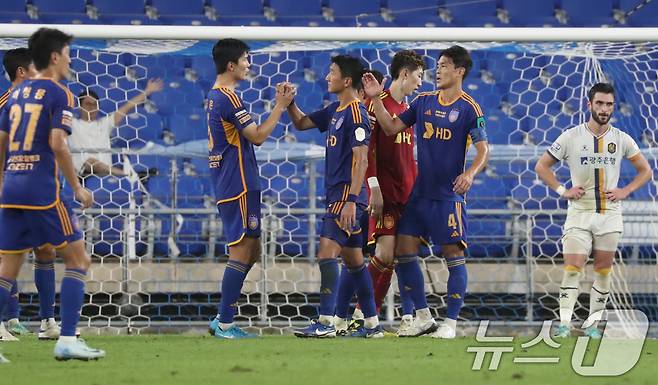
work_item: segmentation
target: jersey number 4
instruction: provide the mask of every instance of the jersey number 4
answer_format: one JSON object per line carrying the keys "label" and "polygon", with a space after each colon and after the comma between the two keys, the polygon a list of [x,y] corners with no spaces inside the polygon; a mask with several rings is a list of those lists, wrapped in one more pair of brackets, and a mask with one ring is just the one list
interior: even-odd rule
{"label": "jersey number 4", "polygon": [[31,151],[34,138],[36,132],[36,128],[43,106],[42,104],[26,103],[23,110],[20,105],[15,104],[11,107],[10,112],[11,129],[10,130],[10,151],[19,151],[21,142],[19,141],[15,141],[16,132],[21,123],[23,113],[29,114],[29,119],[24,136],[23,147],[23,151]]}

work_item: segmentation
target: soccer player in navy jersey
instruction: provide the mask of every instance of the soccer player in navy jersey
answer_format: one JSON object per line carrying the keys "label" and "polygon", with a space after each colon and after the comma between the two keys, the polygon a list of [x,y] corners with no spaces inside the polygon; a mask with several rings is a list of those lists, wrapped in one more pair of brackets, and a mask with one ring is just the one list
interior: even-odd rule
{"label": "soccer player in navy jersey", "polygon": [[221,39],[215,45],[212,52],[217,74],[214,86],[208,93],[206,107],[209,144],[209,169],[216,197],[216,204],[223,223],[225,235],[228,241],[229,257],[221,285],[221,296],[217,316],[211,322],[209,327],[211,334],[220,339],[236,339],[256,337],[233,324],[235,311],[244,280],[254,263],[260,259],[261,194],[260,177],[253,146],[259,146],[270,136],[281,116],[294,97],[294,89],[287,83],[277,84],[276,102],[268,118],[259,125],[254,122],[235,90],[239,82],[247,78],[250,66],[248,45],[238,39]]}
{"label": "soccer player in navy jersey", "polygon": [[[454,338],[456,334],[456,323],[466,290],[467,280],[464,251],[467,247],[465,197],[473,182],[474,176],[485,167],[488,156],[488,148],[484,115],[478,104],[462,88],[462,83],[472,66],[472,61],[467,50],[460,46],[453,46],[441,52],[437,65],[436,80],[438,91],[422,93],[413,101],[408,109],[397,117],[391,117],[378,95],[384,90],[369,74],[364,76],[364,89],[371,98],[378,123],[387,135],[394,135],[415,124],[417,141],[418,175],[412,191],[399,223],[395,255],[398,265],[398,273],[403,279],[411,294],[416,312],[415,324],[400,336],[417,336],[429,333],[437,327],[429,310],[424,290],[424,278],[417,259],[421,237],[441,246],[442,254],[446,260],[449,271],[447,302],[447,316],[444,323],[432,336],[438,338]],[[470,167],[465,167],[466,152],[472,142],[477,152]]]}
{"label": "soccer player in navy jersey", "polygon": [[65,261],[66,268],[61,285],[61,333],[53,351],[57,360],[78,359],[82,360],[97,359],[106,356],[104,351],[88,347],[84,341],[76,338],[75,332],[84,298],[85,279],[91,260],[85,249],[83,237],[71,208],[71,202],[60,195],[60,171],[72,188],[75,197],[86,209],[93,204],[92,194],[81,186],[73,166],[66,138],[71,132],[74,98],[67,88],[59,82],[69,74],[70,62],[69,47],[72,37],[58,30],[42,27],[29,38],[28,45],[38,74],[34,78],[26,80],[11,93],[5,110],[0,117],[0,170],[3,170],[0,201],[0,253],[2,259],[0,266],[0,314],[4,309],[26,253],[32,249],[47,246],[56,248]]}
{"label": "soccer player in navy jersey", "polygon": [[[332,58],[327,79],[329,92],[336,94],[339,100],[318,111],[306,116],[293,102],[288,108],[288,113],[295,127],[301,130],[316,127],[327,133],[325,167],[325,176],[327,211],[323,219],[319,250],[317,257],[321,275],[319,320],[306,327],[295,331],[296,336],[325,338],[337,336],[333,322],[334,314],[340,318],[346,318],[350,300],[354,292],[352,288],[356,287],[357,296],[365,317],[364,325],[350,334],[355,337],[378,338],[384,335],[378,320],[374,302],[372,282],[365,265],[362,250],[364,232],[358,221],[367,205],[367,196],[364,181],[367,164],[367,152],[370,133],[370,125],[367,112],[357,95],[364,69],[359,59],[345,55],[339,55]],[[337,261],[337,256],[341,256],[353,280],[354,286],[348,290],[339,291],[339,271]]]}
{"label": "soccer player in navy jersey", "polygon": [[[33,250],[35,255],[34,280],[38,291],[41,325],[39,333],[39,339],[58,339],[60,330],[54,318],[55,288],[55,280],[54,265],[55,251],[50,247],[45,247]],[[0,116],[5,107],[13,89],[15,89],[25,80],[35,76],[36,72],[31,56],[27,48],[17,48],[4,52],[3,65],[11,81],[11,87],[0,98]],[[11,291],[11,296],[5,310],[5,316],[7,320],[6,330],[14,336],[25,335],[31,333],[19,321],[18,286],[14,284]],[[10,337],[3,333],[3,326],[0,321],[0,340]]]}

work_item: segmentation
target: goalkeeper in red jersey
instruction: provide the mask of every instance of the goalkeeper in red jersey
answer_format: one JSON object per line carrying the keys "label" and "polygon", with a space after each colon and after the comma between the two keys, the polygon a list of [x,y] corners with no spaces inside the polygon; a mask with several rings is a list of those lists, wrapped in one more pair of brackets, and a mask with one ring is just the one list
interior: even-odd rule
{"label": "goalkeeper in red jersey", "polygon": [[[368,167],[366,175],[369,195],[369,210],[370,218],[368,240],[371,245],[376,245],[374,255],[370,260],[368,268],[373,282],[376,307],[378,314],[389,288],[394,266],[395,237],[399,218],[412,189],[417,172],[413,151],[414,147],[414,136],[413,129],[409,127],[393,136],[387,136],[376,122],[372,100],[367,100],[365,104],[374,124],[368,152]],[[395,116],[399,115],[409,107],[403,99],[411,95],[421,86],[424,67],[423,57],[411,50],[404,50],[395,54],[391,62],[390,71],[392,82],[389,89],[384,90],[379,96],[390,115]],[[398,276],[403,316],[399,330],[407,328],[413,321],[413,304],[405,290],[405,286]],[[364,318],[358,307],[353,316],[354,321]]]}

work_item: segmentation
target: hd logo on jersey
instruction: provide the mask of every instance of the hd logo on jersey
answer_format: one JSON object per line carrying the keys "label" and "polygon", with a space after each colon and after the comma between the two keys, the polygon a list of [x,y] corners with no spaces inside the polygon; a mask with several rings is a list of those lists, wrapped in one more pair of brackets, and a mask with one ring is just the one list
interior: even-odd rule
{"label": "hd logo on jersey", "polygon": [[615,143],[609,143],[608,146],[608,151],[610,154],[614,154],[616,151],[616,147],[617,147]]}

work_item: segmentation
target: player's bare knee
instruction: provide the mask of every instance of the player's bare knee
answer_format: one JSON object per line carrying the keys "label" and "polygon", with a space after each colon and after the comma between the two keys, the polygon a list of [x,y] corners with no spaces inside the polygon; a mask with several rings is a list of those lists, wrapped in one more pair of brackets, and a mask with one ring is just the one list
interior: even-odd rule
{"label": "player's bare knee", "polygon": [[378,252],[376,255],[378,259],[382,261],[385,265],[390,265],[394,263],[394,258],[395,254],[393,249],[381,249],[383,250],[378,250]]}
{"label": "player's bare knee", "polygon": [[44,248],[35,249],[34,252],[34,256],[36,261],[41,262],[51,262],[55,260],[56,254],[55,249],[48,247]]}
{"label": "player's bare knee", "polygon": [[20,270],[24,260],[25,254],[0,254],[0,277],[7,279],[14,280],[18,277]]}
{"label": "player's bare knee", "polygon": [[404,255],[417,255],[419,250],[420,244],[420,240],[414,237],[406,236],[399,236],[396,243],[395,252],[395,256]]}
{"label": "player's bare knee", "polygon": [[458,244],[447,244],[441,246],[442,256],[445,258],[451,258],[464,257],[465,255],[464,250],[462,246]]}

